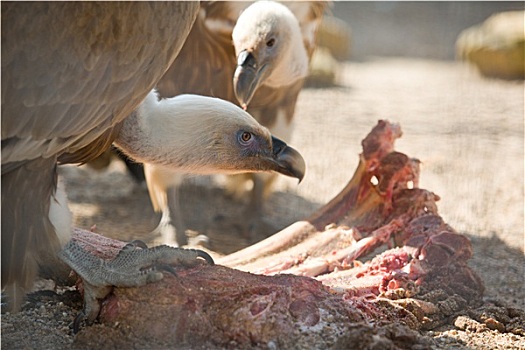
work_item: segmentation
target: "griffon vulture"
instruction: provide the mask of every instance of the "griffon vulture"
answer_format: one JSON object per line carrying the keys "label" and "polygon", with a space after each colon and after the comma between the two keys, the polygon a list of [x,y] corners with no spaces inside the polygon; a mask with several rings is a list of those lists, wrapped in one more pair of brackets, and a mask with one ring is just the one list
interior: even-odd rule
{"label": "griffon vulture", "polygon": [[[308,72],[308,66],[315,47],[317,30],[327,3],[323,2],[286,2],[287,6],[271,1],[262,1],[254,3],[236,2],[202,2],[198,16],[185,44],[175,62],[157,85],[160,96],[169,97],[184,93],[195,93],[223,98],[242,106],[262,124],[269,128],[271,132],[286,140],[290,139],[293,126],[292,122],[297,98]],[[176,187],[182,182],[183,175],[152,164],[145,164],[145,175],[154,210],[162,212],[162,219],[154,232],[161,235],[162,243],[173,245],[186,244],[185,227],[180,211]],[[241,174],[230,177],[227,188],[239,198],[245,192],[246,182],[252,180],[254,185],[248,210],[249,217],[260,214],[264,198],[270,191],[275,176],[271,174]]]}
{"label": "griffon vulture", "polygon": [[77,3],[63,2],[10,3],[2,2],[2,208],[2,288],[7,291],[11,308],[17,308],[38,272],[56,277],[69,270],[56,259],[56,253],[69,239],[71,232],[71,220],[62,186],[57,186],[57,163],[85,162],[97,156],[113,143],[139,161],[152,163],[192,173],[235,173],[245,171],[276,171],[302,179],[305,162],[297,152],[283,142],[271,136],[270,132],[237,106],[215,98],[187,95],[160,101],[152,89],[176,57],[197,15],[199,4],[188,2],[109,3],[81,2]]}

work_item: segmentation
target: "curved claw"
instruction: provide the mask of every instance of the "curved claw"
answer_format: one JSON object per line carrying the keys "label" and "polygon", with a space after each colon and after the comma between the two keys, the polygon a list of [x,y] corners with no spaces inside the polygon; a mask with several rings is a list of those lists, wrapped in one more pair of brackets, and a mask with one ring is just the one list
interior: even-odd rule
{"label": "curved claw", "polygon": [[83,310],[79,312],[79,313],[75,318],[73,322],[72,329],[73,327],[73,334],[77,334],[80,329],[80,323],[86,319],[87,318],[85,312],[84,314],[84,310]]}
{"label": "curved claw", "polygon": [[133,240],[132,242],[128,243],[128,245],[132,245],[136,247],[138,247],[144,249],[148,249],[148,247],[146,243],[141,240]]}
{"label": "curved claw", "polygon": [[[187,249],[197,254],[197,258],[201,258],[205,260],[208,264],[212,266],[215,264],[213,259],[209,254],[204,251],[196,249]],[[173,266],[168,263],[158,263],[154,266],[159,270],[165,271],[175,276],[177,276],[176,270]],[[184,250],[185,249],[179,248],[174,248],[176,249],[180,249]]]}
{"label": "curved claw", "polygon": [[120,250],[125,252],[135,250],[136,248],[147,249],[148,249],[148,247],[145,242],[144,242],[140,240],[133,240],[133,241],[126,244],[126,245]]}
{"label": "curved claw", "polygon": [[200,250],[194,250],[197,252],[197,256],[204,259],[209,265],[214,266],[215,264],[213,259],[209,254],[204,251]]}

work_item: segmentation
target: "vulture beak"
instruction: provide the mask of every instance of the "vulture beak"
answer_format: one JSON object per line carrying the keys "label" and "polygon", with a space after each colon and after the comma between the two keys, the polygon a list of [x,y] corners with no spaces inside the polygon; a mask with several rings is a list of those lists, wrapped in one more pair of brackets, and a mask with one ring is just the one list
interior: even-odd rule
{"label": "vulture beak", "polygon": [[303,158],[299,152],[293,148],[289,146],[284,142],[272,135],[272,150],[273,160],[275,165],[274,170],[284,175],[294,177],[298,179],[300,183],[304,177],[305,173],[306,166]]}
{"label": "vulture beak", "polygon": [[263,82],[267,71],[267,65],[265,64],[261,66],[258,63],[252,52],[243,49],[238,56],[237,67],[234,74],[233,81],[234,91],[237,99],[243,109],[246,109],[259,85]]}

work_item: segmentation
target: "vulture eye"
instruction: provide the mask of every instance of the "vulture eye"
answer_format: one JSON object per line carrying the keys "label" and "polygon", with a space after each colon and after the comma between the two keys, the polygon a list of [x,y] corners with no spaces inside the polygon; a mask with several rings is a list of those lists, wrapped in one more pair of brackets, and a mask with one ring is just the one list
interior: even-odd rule
{"label": "vulture eye", "polygon": [[240,133],[240,139],[241,143],[247,144],[245,143],[247,143],[251,140],[253,135],[249,132],[245,132],[247,131]]}
{"label": "vulture eye", "polygon": [[275,43],[275,39],[273,38],[271,38],[271,39],[267,41],[266,45],[268,46],[266,47],[273,47]]}

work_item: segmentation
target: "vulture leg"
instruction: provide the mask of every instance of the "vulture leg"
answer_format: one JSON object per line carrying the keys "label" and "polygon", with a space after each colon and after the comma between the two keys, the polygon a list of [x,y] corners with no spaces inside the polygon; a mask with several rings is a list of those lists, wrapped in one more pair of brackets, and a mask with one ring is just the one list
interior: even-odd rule
{"label": "vulture leg", "polygon": [[[240,209],[241,219],[233,218],[228,219],[235,223],[235,227],[239,230],[242,236],[252,244],[257,242],[282,229],[265,218],[266,201],[272,190],[271,185],[276,178],[276,174],[250,173],[227,175],[225,185],[225,191],[230,198],[243,204],[243,208]],[[251,181],[252,186],[248,191],[247,186]]]}
{"label": "vulture leg", "polygon": [[183,217],[180,202],[180,193],[179,189],[185,175],[158,165],[145,163],[144,168],[144,172],[149,194],[154,210],[163,214],[157,227],[151,232],[152,241],[171,246],[180,246],[188,244],[188,240],[186,234],[186,226]]}
{"label": "vulture leg", "polygon": [[188,239],[186,235],[186,226],[182,216],[182,212],[180,204],[179,190],[179,186],[175,186],[167,189],[166,191],[167,205],[162,208],[162,215],[158,225],[152,232],[151,235],[153,241],[157,241],[161,244],[172,246],[174,247],[186,245],[188,244]]}
{"label": "vulture leg", "polygon": [[187,227],[183,218],[183,214],[181,206],[180,192],[180,185],[168,189],[168,205],[167,210],[170,220],[168,224],[171,227],[175,230],[175,236],[168,237],[162,236],[163,240],[163,244],[168,244],[167,241],[175,239],[178,246],[187,245],[188,243],[188,238],[186,232]]}
{"label": "vulture leg", "polygon": [[105,260],[88,253],[76,240],[70,240],[59,253],[59,257],[77,273],[82,279],[84,287],[84,308],[74,321],[73,330],[77,332],[82,321],[86,320],[88,324],[93,322],[99,314],[100,308],[100,300],[104,299],[112,290],[112,286],[123,287],[135,287],[158,281],[163,278],[162,270],[174,273],[173,265],[194,266],[202,260],[213,266],[214,261],[206,252],[192,249],[173,248],[165,245],[149,248],[141,241],[135,241],[123,247],[113,260]]}
{"label": "vulture leg", "polygon": [[264,205],[264,200],[266,196],[267,183],[266,178],[267,180],[266,174],[253,174],[252,179],[253,185],[250,202],[247,208],[247,212],[251,215],[249,217],[254,219],[262,212]]}
{"label": "vulture leg", "polygon": [[104,299],[112,290],[112,286],[94,286],[88,283],[84,280],[83,286],[84,290],[84,307],[75,318],[73,322],[73,333],[78,333],[82,322],[85,321],[88,325],[92,323],[97,317],[100,311],[101,306],[100,301]]}
{"label": "vulture leg", "polygon": [[267,237],[278,230],[279,228],[275,226],[271,223],[264,219],[264,204],[271,191],[271,186],[276,178],[276,174],[250,174],[253,182],[253,186],[251,193],[250,200],[246,209],[245,214],[249,226],[247,230],[249,235],[249,239],[253,244]]}

